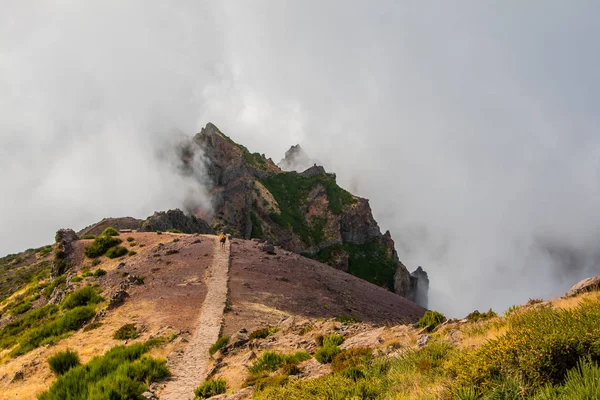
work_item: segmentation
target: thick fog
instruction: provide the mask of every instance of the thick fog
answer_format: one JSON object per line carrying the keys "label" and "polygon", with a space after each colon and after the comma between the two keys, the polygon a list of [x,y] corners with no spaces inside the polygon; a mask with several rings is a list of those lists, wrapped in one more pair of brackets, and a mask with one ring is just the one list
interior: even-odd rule
{"label": "thick fog", "polygon": [[3,2],[0,17],[0,203],[1,253],[10,253],[52,242],[54,232],[61,227],[81,228],[106,216],[144,217],[157,210],[184,206],[192,200],[208,207],[211,199],[196,177],[181,177],[171,150],[183,135],[191,136],[209,121],[239,142],[278,161],[292,144],[300,143],[311,157],[322,161],[344,187],[368,199],[382,230],[390,229],[401,259],[412,270],[422,264],[431,279],[430,307],[455,316],[492,307],[498,311],[531,298],[559,296],[581,277],[599,273],[599,129],[600,71],[598,60],[598,2],[531,1],[463,2],[420,1],[214,1],[210,2],[106,1]]}

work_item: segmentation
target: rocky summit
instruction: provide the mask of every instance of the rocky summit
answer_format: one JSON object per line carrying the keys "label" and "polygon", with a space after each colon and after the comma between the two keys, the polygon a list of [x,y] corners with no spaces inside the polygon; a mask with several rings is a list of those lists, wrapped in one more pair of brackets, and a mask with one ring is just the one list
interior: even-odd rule
{"label": "rocky summit", "polygon": [[[215,231],[224,231],[236,237],[247,239],[255,238],[268,241],[287,250],[309,257],[388,289],[400,295],[426,304],[428,281],[424,279],[418,284],[423,274],[411,274],[400,260],[389,232],[382,233],[372,214],[368,200],[351,194],[338,185],[334,174],[315,164],[302,171],[285,171],[261,153],[252,153],[245,147],[234,141],[209,122],[182,151],[182,163],[190,170],[196,167],[189,161],[195,159],[195,153],[201,153],[208,171],[214,210],[211,225]],[[282,167],[291,168],[307,163],[310,159],[299,146],[293,146],[280,163]],[[421,288],[417,297],[415,287]]]}

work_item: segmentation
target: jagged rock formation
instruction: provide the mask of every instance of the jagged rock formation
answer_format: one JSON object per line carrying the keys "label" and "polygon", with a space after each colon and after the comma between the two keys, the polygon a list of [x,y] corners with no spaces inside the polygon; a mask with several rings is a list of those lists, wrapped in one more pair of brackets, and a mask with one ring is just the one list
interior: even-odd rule
{"label": "jagged rock formation", "polygon": [[299,144],[293,146],[285,153],[285,157],[278,163],[278,167],[285,171],[303,171],[308,169],[311,165],[315,165],[317,162],[311,159],[306,152],[302,149]]}
{"label": "jagged rock formation", "polygon": [[429,278],[427,274],[420,265],[417,269],[410,274],[410,293],[409,297],[414,299],[416,303],[427,309],[428,305]]}
{"label": "jagged rock formation", "polygon": [[[211,226],[217,231],[223,230],[238,237],[266,239],[288,250],[311,257],[393,291],[403,296],[411,298],[409,271],[399,260],[389,231],[383,236],[372,214],[368,200],[354,196],[337,185],[335,174],[327,173],[323,167],[315,165],[302,172],[285,172],[271,160],[258,153],[252,153],[226,136],[214,125],[210,123],[193,138],[193,145],[187,147],[187,157],[181,160],[193,159],[193,151],[202,151],[212,188],[214,215]],[[299,146],[293,146],[280,164],[289,166],[300,157],[303,161],[308,158]]]}
{"label": "jagged rock formation", "polygon": [[129,229],[133,230],[139,228],[144,221],[135,218],[129,217],[124,217],[120,218],[103,218],[102,220],[83,229],[78,232],[79,237],[82,237],[86,235],[92,235],[96,236],[102,233],[107,227],[112,227],[118,230]]}
{"label": "jagged rock formation", "polygon": [[184,214],[181,210],[178,209],[165,212],[155,212],[154,215],[145,220],[138,229],[141,232],[145,232],[166,231],[170,229],[176,229],[184,233],[214,234],[215,232],[205,221],[192,215],[189,216]]}
{"label": "jagged rock formation", "polygon": [[54,258],[51,272],[51,276],[54,278],[64,274],[69,267],[71,258],[73,253],[73,242],[79,240],[79,238],[75,232],[71,229],[60,229],[56,234],[55,238],[56,242]]}

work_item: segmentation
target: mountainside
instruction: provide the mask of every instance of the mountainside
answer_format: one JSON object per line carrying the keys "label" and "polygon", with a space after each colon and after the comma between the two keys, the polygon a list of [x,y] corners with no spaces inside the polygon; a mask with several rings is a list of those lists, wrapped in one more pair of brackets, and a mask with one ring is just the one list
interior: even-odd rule
{"label": "mountainside", "polygon": [[[412,276],[398,258],[390,232],[382,233],[372,215],[368,200],[353,195],[337,185],[335,174],[327,173],[323,167],[315,165],[300,173],[294,171],[286,172],[279,168],[273,161],[258,153],[250,153],[247,148],[234,142],[210,122],[194,137],[193,142],[182,153],[182,161],[191,169],[194,165],[187,162],[195,152],[201,152],[205,160],[212,189],[214,213],[211,223],[215,231],[224,231],[242,239],[260,238],[291,251],[313,258],[393,291],[414,301],[418,285],[418,275]],[[307,157],[294,146],[292,153],[287,154],[289,160],[299,155],[304,161]]]}

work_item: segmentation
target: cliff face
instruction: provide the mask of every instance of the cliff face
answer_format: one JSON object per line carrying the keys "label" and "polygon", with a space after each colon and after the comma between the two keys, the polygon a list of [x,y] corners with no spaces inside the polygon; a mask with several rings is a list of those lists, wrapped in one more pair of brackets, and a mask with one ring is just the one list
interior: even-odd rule
{"label": "cliff face", "polygon": [[[285,172],[263,155],[249,152],[245,147],[234,142],[210,122],[194,139],[192,150],[203,152],[212,188],[214,214],[211,224],[215,231],[225,231],[241,238],[259,238],[267,240],[286,249],[321,261],[414,300],[410,285],[410,273],[399,260],[389,232],[383,235],[372,215],[368,200],[354,196],[337,185],[335,175],[326,172],[322,167],[314,165],[303,172]],[[296,154],[299,148],[292,148]]]}

